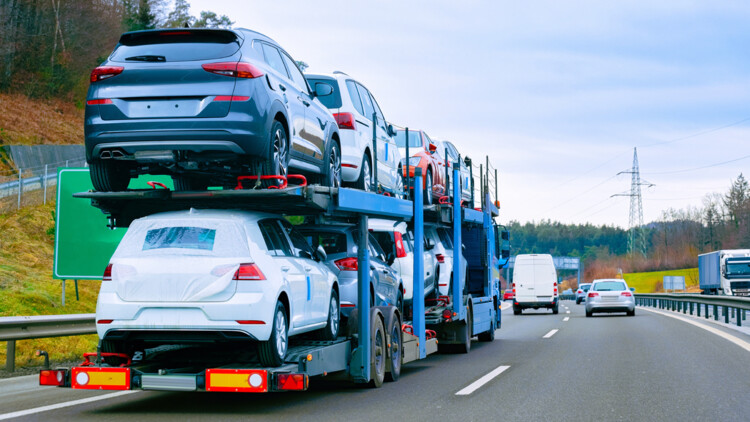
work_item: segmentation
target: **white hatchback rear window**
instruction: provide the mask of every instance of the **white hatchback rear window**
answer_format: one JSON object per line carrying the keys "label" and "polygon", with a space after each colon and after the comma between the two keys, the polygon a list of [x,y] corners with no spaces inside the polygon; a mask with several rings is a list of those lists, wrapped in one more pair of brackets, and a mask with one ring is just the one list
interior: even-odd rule
{"label": "white hatchback rear window", "polygon": [[228,257],[249,256],[249,250],[247,236],[243,227],[239,222],[206,218],[201,219],[153,220],[137,220],[132,223],[114,254],[118,258],[168,255],[173,256],[188,255],[195,256]]}

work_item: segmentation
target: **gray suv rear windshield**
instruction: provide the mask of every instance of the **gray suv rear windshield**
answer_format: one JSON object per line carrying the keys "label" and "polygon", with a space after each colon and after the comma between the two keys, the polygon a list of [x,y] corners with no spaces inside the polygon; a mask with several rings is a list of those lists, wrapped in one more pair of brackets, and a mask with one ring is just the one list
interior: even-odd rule
{"label": "gray suv rear windshield", "polygon": [[333,92],[329,95],[325,96],[319,96],[317,97],[321,102],[324,105],[329,109],[337,109],[342,106],[342,102],[341,95],[338,83],[335,79],[323,78],[314,78],[308,77],[307,80],[312,90],[315,91],[315,87],[316,83],[326,84],[331,86],[333,88]]}
{"label": "gray suv rear windshield", "polygon": [[124,34],[115,50],[110,57],[110,61],[119,62],[165,62],[210,60],[233,56],[240,48],[239,41],[236,35],[229,31],[202,31],[174,30]]}

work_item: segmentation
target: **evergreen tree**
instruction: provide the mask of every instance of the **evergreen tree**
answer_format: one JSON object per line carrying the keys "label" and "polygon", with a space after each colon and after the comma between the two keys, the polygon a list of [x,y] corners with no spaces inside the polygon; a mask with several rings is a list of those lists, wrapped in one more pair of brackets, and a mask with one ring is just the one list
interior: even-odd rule
{"label": "evergreen tree", "polygon": [[750,204],[750,186],[741,172],[740,174],[732,184],[729,191],[725,196],[723,201],[731,220],[735,225],[736,228],[741,223],[745,216],[745,212]]}

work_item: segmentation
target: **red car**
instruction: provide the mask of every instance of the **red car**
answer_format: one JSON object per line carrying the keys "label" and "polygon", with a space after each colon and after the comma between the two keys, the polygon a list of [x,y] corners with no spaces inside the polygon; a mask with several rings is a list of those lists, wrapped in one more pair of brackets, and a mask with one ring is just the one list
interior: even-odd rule
{"label": "red car", "polygon": [[[409,156],[408,161],[409,177],[413,180],[416,167],[422,168],[423,182],[423,200],[426,205],[430,205],[438,202],[439,198],[445,195],[445,185],[444,181],[445,169],[445,160],[439,152],[437,146],[428,136],[424,131],[415,130],[409,132]],[[396,142],[401,152],[402,156],[406,156],[406,135],[404,130],[397,130]],[[406,179],[406,165],[404,168],[404,176]],[[405,165],[407,160],[405,157],[404,163]]]}
{"label": "red car", "polygon": [[503,298],[504,302],[506,300],[513,300],[514,297],[512,289],[508,289],[504,291]]}

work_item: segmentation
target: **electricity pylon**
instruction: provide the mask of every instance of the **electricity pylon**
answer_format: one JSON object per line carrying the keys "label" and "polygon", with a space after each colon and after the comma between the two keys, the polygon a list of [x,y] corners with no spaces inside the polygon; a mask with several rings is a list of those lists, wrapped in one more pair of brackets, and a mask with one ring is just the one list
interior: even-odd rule
{"label": "electricity pylon", "polygon": [[628,171],[623,171],[617,174],[631,174],[631,188],[629,193],[616,194],[611,196],[626,196],[630,197],[629,223],[628,250],[629,254],[639,253],[644,256],[646,255],[646,242],[645,233],[643,225],[643,210],[641,190],[642,185],[650,187],[655,185],[640,179],[639,166],[637,154],[637,148],[634,148],[634,156],[632,169]]}

